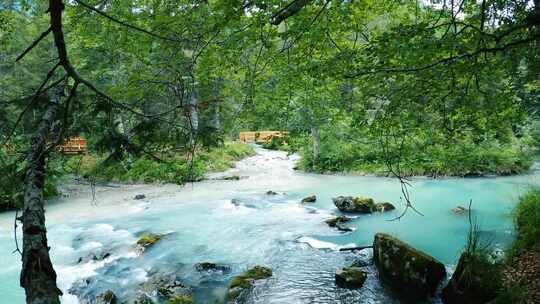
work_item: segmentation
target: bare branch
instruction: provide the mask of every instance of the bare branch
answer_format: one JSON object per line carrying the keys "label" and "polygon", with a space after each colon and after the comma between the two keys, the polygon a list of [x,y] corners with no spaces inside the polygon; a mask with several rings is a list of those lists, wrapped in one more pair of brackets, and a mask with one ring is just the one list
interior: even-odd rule
{"label": "bare branch", "polygon": [[28,48],[24,50],[22,54],[21,54],[16,58],[15,62],[17,62],[21,59],[30,51],[43,39],[52,31],[51,27],[50,27],[40,35]]}
{"label": "bare branch", "polygon": [[273,25],[278,25],[283,21],[292,16],[296,14],[303,8],[313,0],[293,0],[293,1],[280,10],[271,17],[270,23]]}

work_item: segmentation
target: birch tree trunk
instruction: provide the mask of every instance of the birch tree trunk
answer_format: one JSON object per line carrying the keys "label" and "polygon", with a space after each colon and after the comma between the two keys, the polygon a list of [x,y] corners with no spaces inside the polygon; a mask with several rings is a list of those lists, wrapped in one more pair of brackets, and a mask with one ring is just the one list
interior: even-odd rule
{"label": "birch tree trunk", "polygon": [[319,159],[320,155],[320,137],[319,130],[317,126],[312,126],[311,129],[311,133],[313,144],[313,157],[314,163],[317,163]]}
{"label": "birch tree trunk", "polygon": [[26,170],[24,204],[24,209],[21,218],[23,226],[22,270],[20,276],[20,284],[25,290],[27,304],[60,304],[59,296],[63,294],[56,284],[57,276],[52,264],[49,253],[50,248],[47,243],[44,209],[43,191],[45,179],[46,147],[47,141],[51,134],[51,130],[56,119],[61,96],[63,95],[63,86],[59,86],[54,92],[52,96],[36,132],[31,141],[31,148],[26,160],[28,164]]}
{"label": "birch tree trunk", "polygon": [[189,104],[189,113],[191,137],[190,139],[192,145],[195,144],[196,139],[198,131],[199,120],[198,113],[198,100],[197,91],[194,87],[191,93]]}

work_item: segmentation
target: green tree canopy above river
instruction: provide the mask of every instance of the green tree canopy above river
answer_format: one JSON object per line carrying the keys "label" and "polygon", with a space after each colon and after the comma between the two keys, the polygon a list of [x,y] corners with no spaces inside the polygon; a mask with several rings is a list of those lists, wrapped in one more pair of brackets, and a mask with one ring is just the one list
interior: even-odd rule
{"label": "green tree canopy above river", "polygon": [[[380,172],[399,177],[411,174],[445,175],[512,174],[526,170],[530,164],[530,154],[538,144],[538,107],[540,87],[540,1],[367,1],[295,0],[135,1],[59,0],[39,1],[2,1],[0,15],[0,158],[2,189],[17,187],[25,180],[24,226],[36,240],[24,244],[22,284],[26,288],[29,304],[41,297],[57,299],[54,271],[49,261],[41,203],[46,177],[54,170],[55,146],[68,136],[83,135],[89,140],[91,153],[100,154],[109,165],[125,160],[128,169],[138,158],[160,162],[178,159],[192,164],[199,151],[223,144],[224,138],[234,138],[240,130],[284,129],[291,132],[289,148],[303,151],[305,169],[321,171],[349,171]],[[45,272],[34,269],[35,258],[44,263]],[[14,196],[2,193],[2,201]]]}

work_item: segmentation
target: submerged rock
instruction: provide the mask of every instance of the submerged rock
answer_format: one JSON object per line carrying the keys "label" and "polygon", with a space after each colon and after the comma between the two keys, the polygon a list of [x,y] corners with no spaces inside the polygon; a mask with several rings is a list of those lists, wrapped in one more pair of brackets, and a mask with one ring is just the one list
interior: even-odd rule
{"label": "submerged rock", "polygon": [[279,194],[277,192],[270,190],[266,192],[266,195],[271,195],[271,196]]}
{"label": "submerged rock", "polygon": [[118,300],[116,296],[112,290],[108,290],[96,298],[96,304],[117,304],[118,302]]}
{"label": "submerged rock", "polygon": [[238,207],[238,205],[239,207],[241,203],[239,199],[237,199],[233,198],[232,200],[231,198],[231,204],[233,204],[233,205]]}
{"label": "submerged rock", "polygon": [[441,280],[446,276],[446,270],[443,264],[434,258],[423,252],[416,249],[404,242],[392,236],[382,233],[376,233],[373,246],[374,254],[374,261],[379,273],[379,277],[395,290],[402,293],[407,297],[413,299],[419,299],[424,298],[434,293]]}
{"label": "submerged rock", "polygon": [[134,199],[137,200],[141,200],[146,198],[145,194],[138,194],[136,195],[135,195]]}
{"label": "submerged rock", "polygon": [[272,276],[272,271],[270,268],[261,266],[255,266],[255,267],[236,277],[232,280],[229,286],[228,297],[229,301],[233,301],[239,297],[243,293],[251,289],[256,281],[268,278]]}
{"label": "submerged rock", "polygon": [[194,267],[196,271],[203,272],[218,271],[223,273],[227,273],[231,271],[231,269],[229,266],[216,264],[217,263],[206,262],[202,262],[200,263],[196,263]]}
{"label": "submerged rock", "polygon": [[352,289],[358,288],[362,287],[368,275],[358,267],[345,267],[337,270],[335,276],[336,285],[340,287]]}
{"label": "submerged rock", "polygon": [[158,242],[164,237],[164,235],[151,233],[146,233],[142,235],[142,237],[136,242],[139,251],[143,252],[149,248],[153,246]]}
{"label": "submerged rock", "polygon": [[337,216],[330,219],[325,220],[325,224],[326,223],[331,227],[335,227],[340,224],[343,223],[348,222],[353,219],[352,218],[347,216]]}
{"label": "submerged rock", "polygon": [[225,180],[238,180],[242,179],[242,177],[237,175],[234,175],[230,176],[226,176],[221,179]]}
{"label": "submerged rock", "polygon": [[334,204],[340,211],[345,212],[371,213],[375,206],[373,199],[365,197],[358,197],[354,198],[351,196],[339,196],[332,199]]}
{"label": "submerged rock", "polygon": [[442,292],[442,299],[444,304],[462,304],[487,303],[495,298],[501,283],[496,281],[498,276],[496,266],[482,258],[463,253],[460,258],[456,269],[447,285]]}
{"label": "submerged rock", "polygon": [[167,273],[157,272],[150,277],[147,281],[141,284],[141,294],[155,295],[159,300],[164,301],[168,301],[172,300],[176,298],[192,298],[193,294],[193,291],[190,287],[183,284],[179,281],[177,275],[173,273]]}
{"label": "submerged rock", "polygon": [[453,207],[452,212],[455,214],[464,214],[469,212],[469,209],[462,206],[458,206],[454,208]]}
{"label": "submerged rock", "polygon": [[105,259],[111,256],[112,255],[108,252],[99,252],[97,253],[91,253],[83,257],[80,257],[77,262],[77,264],[85,263],[91,261],[100,261]]}
{"label": "submerged rock", "polygon": [[306,203],[312,203],[316,201],[316,195],[311,195],[306,197],[301,200],[301,203],[305,204]]}

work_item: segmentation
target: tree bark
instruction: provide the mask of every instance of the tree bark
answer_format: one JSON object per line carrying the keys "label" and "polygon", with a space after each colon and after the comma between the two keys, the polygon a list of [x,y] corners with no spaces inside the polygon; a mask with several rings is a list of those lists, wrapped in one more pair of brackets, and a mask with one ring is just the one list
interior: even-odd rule
{"label": "tree bark", "polygon": [[194,145],[197,137],[199,123],[198,108],[198,98],[197,89],[194,87],[192,90],[189,102],[189,113],[190,129],[191,133],[190,140],[192,145]]}
{"label": "tree bark", "polygon": [[23,235],[22,268],[20,276],[20,284],[25,290],[27,304],[59,304],[62,293],[56,284],[57,276],[51,261],[47,242],[44,209],[43,191],[45,179],[46,147],[47,141],[51,136],[51,130],[56,119],[61,96],[63,95],[63,87],[61,84],[52,94],[48,105],[36,132],[31,141],[31,149],[26,158],[27,164],[25,183],[24,208],[21,218],[23,225]]}
{"label": "tree bark", "polygon": [[314,126],[312,126],[311,129],[311,133],[313,144],[313,157],[314,163],[318,162],[320,155],[320,136],[318,127]]}

